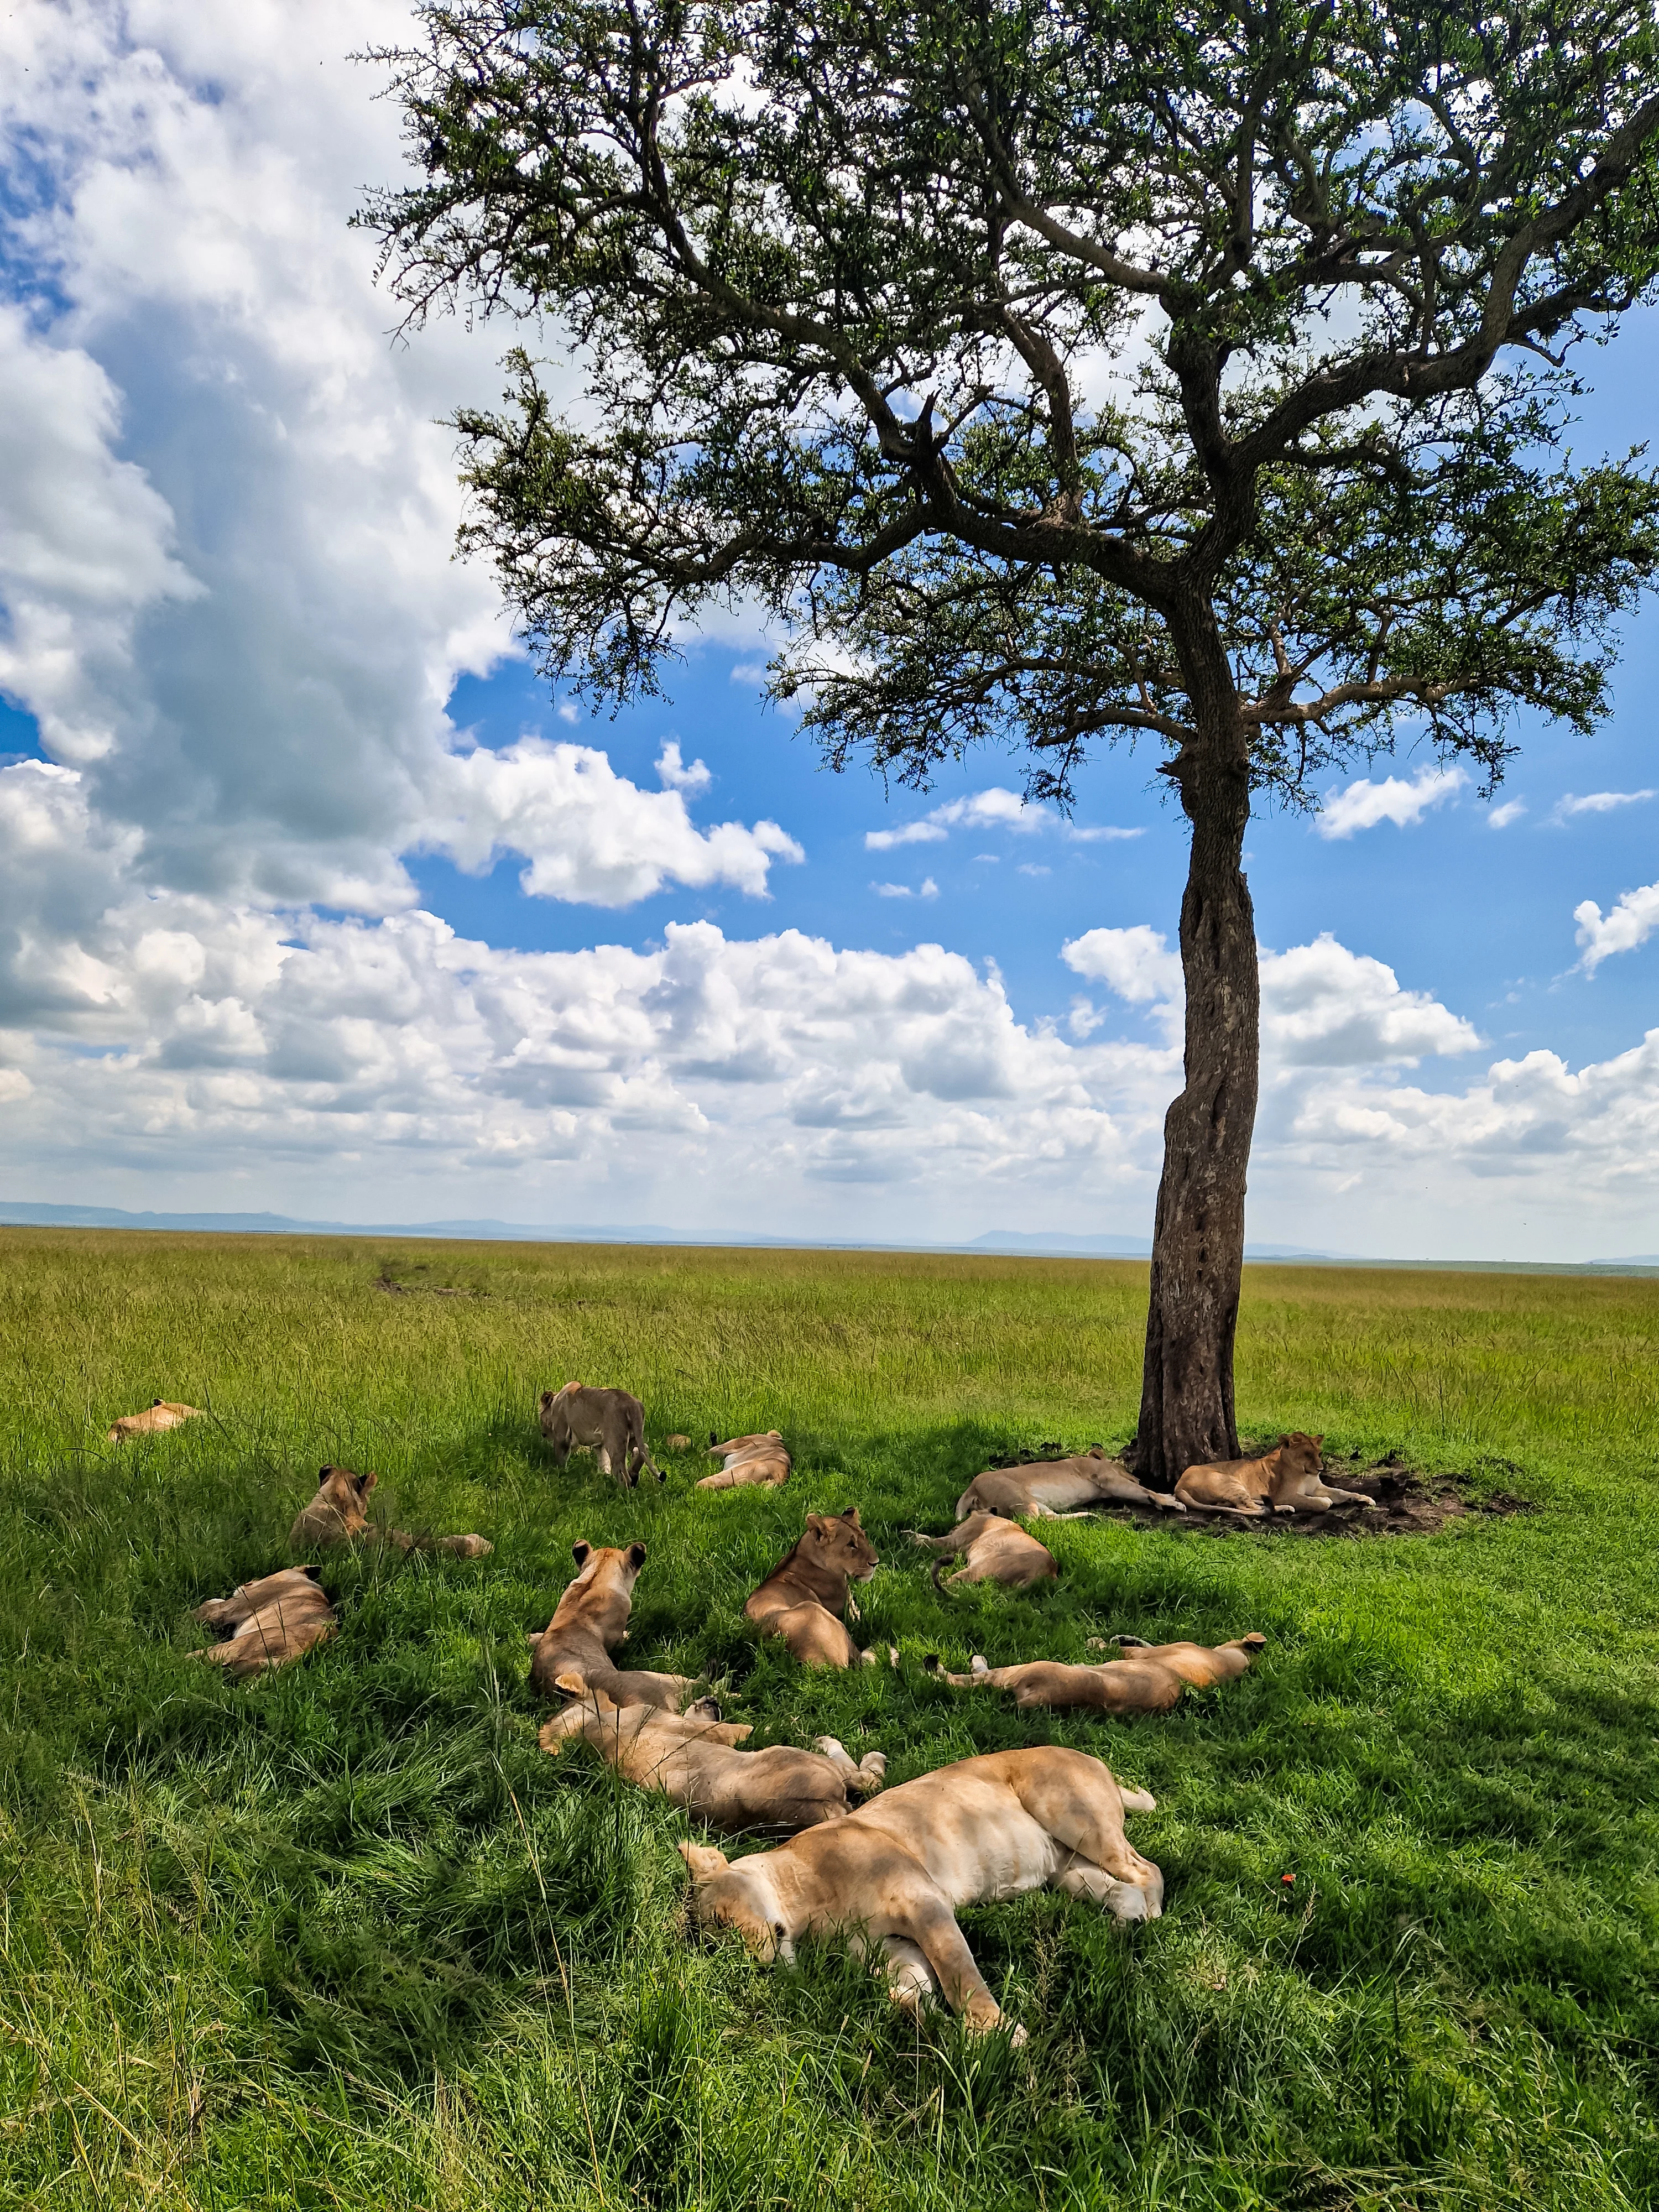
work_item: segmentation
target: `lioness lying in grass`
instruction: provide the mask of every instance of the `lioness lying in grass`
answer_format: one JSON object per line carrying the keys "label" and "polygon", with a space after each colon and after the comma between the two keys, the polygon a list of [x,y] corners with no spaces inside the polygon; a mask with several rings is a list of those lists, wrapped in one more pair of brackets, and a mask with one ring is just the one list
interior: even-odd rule
{"label": "lioness lying in grass", "polygon": [[137,1413],[118,1418],[106,1433],[107,1442],[120,1443],[139,1436],[167,1431],[190,1419],[199,1417],[199,1410],[185,1403],[156,1400],[147,1408]]}
{"label": "lioness lying in grass", "polygon": [[1176,1706],[1185,1686],[1210,1686],[1243,1674],[1266,1644],[1266,1638],[1254,1632],[1222,1647],[1206,1648],[1186,1642],[1153,1647],[1131,1637],[1113,1639],[1126,1653],[1122,1661],[1097,1666],[1038,1660],[993,1669],[981,1655],[974,1655],[968,1674],[947,1674],[933,1655],[924,1662],[929,1670],[955,1687],[990,1687],[1011,1690],[1019,1708],[1091,1708],[1117,1715],[1164,1713]]}
{"label": "lioness lying in grass", "polygon": [[240,1679],[285,1664],[331,1635],[337,1623],[334,1610],[317,1580],[319,1571],[313,1565],[288,1568],[239,1587],[228,1599],[210,1600],[196,1609],[193,1618],[224,1634],[228,1639],[195,1656],[222,1667]]}
{"label": "lioness lying in grass", "polygon": [[860,1527],[856,1506],[838,1516],[809,1514],[802,1537],[746,1601],[745,1614],[766,1632],[783,1638],[794,1656],[805,1664],[844,1668],[857,1663],[878,1664],[874,1650],[859,1651],[839,1617],[844,1611],[855,1622],[860,1617],[848,1585],[870,1581],[878,1563],[877,1553]]}
{"label": "lioness lying in grass", "polygon": [[695,1487],[709,1490],[760,1486],[782,1486],[791,1472],[791,1456],[782,1444],[781,1433],[775,1431],[709,1443],[710,1454],[723,1457],[720,1469],[702,1479]]}
{"label": "lioness lying in grass", "polygon": [[886,1762],[883,1754],[872,1751],[856,1765],[837,1740],[821,1736],[811,1752],[780,1745],[750,1752],[738,1748],[753,1731],[750,1725],[727,1723],[698,1711],[679,1715],[642,1705],[623,1710],[600,1692],[583,1686],[580,1677],[566,1674],[556,1682],[574,1701],[544,1724],[538,1737],[544,1749],[556,1755],[568,1741],[580,1735],[631,1783],[666,1795],[673,1803],[718,1829],[738,1830],[760,1827],[791,1832],[848,1817],[850,1796],[861,1797],[880,1788]]}
{"label": "lioness lying in grass", "polygon": [[1339,1504],[1375,1508],[1376,1501],[1363,1493],[1331,1487],[1322,1482],[1322,1437],[1295,1432],[1282,1437],[1272,1450],[1254,1459],[1198,1464],[1186,1469],[1176,1482],[1175,1498],[1188,1506],[1261,1518],[1269,1513],[1325,1512]]}
{"label": "lioness lying in grass", "polygon": [[415,1535],[398,1529],[378,1529],[369,1522],[366,1502],[380,1479],[374,1472],[360,1474],[343,1467],[326,1465],[319,1469],[318,1491],[294,1522],[288,1538],[290,1550],[309,1550],[349,1542],[357,1539],[383,1540],[402,1551],[432,1550],[468,1559],[488,1556],[495,1548],[489,1540],[476,1534],[453,1534],[434,1538]]}
{"label": "lioness lying in grass", "polygon": [[982,1510],[1016,1519],[1051,1516],[1100,1504],[1131,1504],[1163,1510],[1185,1511],[1182,1501],[1145,1488],[1117,1462],[1107,1458],[1101,1446],[1094,1445],[1086,1453],[1055,1461],[985,1471],[975,1478],[957,1502],[956,1515],[959,1521]]}
{"label": "lioness lying in grass", "polygon": [[1124,1810],[1153,1810],[1152,1797],[1121,1789],[1103,1763],[1078,1751],[1047,1747],[963,1759],[890,1791],[845,1819],[817,1827],[775,1849],[730,1863],[720,1850],[683,1842],[678,1847],[692,1875],[692,1908],[700,1924],[736,1927],[760,1960],[790,1959],[801,1936],[844,1936],[860,1956],[879,1946],[892,1996],[915,2010],[938,1994],[975,2030],[996,2029],[1004,2018],[955,1919],[959,1908],[1049,1887],[1100,1904],[1124,1920],[1158,1917],[1162,1911],[1163,1875],[1125,1840]]}
{"label": "lioness lying in grass", "polygon": [[[1013,1522],[988,1511],[975,1514],[945,1534],[935,1538],[914,1531],[908,1532],[914,1543],[941,1555],[966,1555],[963,1566],[946,1578],[945,1586],[991,1580],[1006,1587],[1026,1588],[1041,1580],[1056,1578],[1059,1569],[1051,1552]],[[935,1586],[940,1586],[943,1559],[936,1559],[933,1571]]]}
{"label": "lioness lying in grass", "polygon": [[610,1655],[627,1637],[632,1592],[647,1553],[638,1541],[626,1547],[595,1547],[580,1540],[572,1547],[579,1573],[565,1589],[549,1626],[532,1640],[531,1686],[546,1698],[561,1694],[560,1676],[564,1676],[600,1693],[617,1707],[650,1706],[678,1713],[685,1705],[695,1686],[693,1679],[672,1674],[619,1670]]}

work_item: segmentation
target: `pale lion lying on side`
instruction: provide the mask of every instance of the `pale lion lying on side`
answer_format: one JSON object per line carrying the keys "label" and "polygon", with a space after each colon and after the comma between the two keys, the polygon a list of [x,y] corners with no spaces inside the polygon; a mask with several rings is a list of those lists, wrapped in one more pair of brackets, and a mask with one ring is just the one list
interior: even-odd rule
{"label": "pale lion lying on side", "polygon": [[1282,1437],[1272,1450],[1254,1459],[1200,1464],[1187,1468],[1176,1482],[1175,1495],[1183,1504],[1258,1518],[1272,1513],[1325,1512],[1341,1504],[1376,1509],[1376,1501],[1363,1493],[1328,1486],[1322,1480],[1323,1437],[1295,1432]]}
{"label": "pale lion lying on side", "polygon": [[1038,1660],[993,1669],[979,1654],[973,1656],[969,1674],[945,1674],[934,1656],[925,1662],[930,1670],[955,1687],[989,1687],[1010,1690],[1020,1708],[1091,1708],[1117,1715],[1164,1713],[1176,1706],[1185,1686],[1208,1686],[1242,1676],[1267,1643],[1265,1637],[1254,1632],[1222,1647],[1208,1648],[1185,1642],[1153,1647],[1127,1636],[1114,1639],[1126,1652],[1122,1661],[1097,1666]]}
{"label": "pale lion lying on side", "polygon": [[753,1731],[750,1724],[727,1723],[695,1711],[680,1715],[643,1705],[622,1710],[600,1692],[583,1689],[579,1676],[559,1676],[556,1686],[572,1694],[574,1701],[544,1724],[538,1737],[543,1748],[556,1756],[567,1741],[580,1735],[632,1784],[666,1795],[674,1804],[718,1829],[738,1830],[761,1827],[791,1832],[848,1818],[850,1801],[881,1788],[885,1756],[872,1751],[855,1765],[837,1739],[821,1736],[811,1752],[781,1744],[751,1752],[738,1748]]}
{"label": "pale lion lying on side", "polygon": [[698,1489],[714,1490],[756,1486],[781,1486],[787,1480],[792,1466],[791,1456],[782,1443],[781,1433],[776,1431],[710,1443],[709,1452],[723,1459],[720,1469],[702,1479],[696,1486]]}
{"label": "pale lion lying on side", "polygon": [[1016,1519],[1054,1516],[1099,1504],[1129,1504],[1164,1510],[1185,1511],[1184,1503],[1143,1486],[1117,1462],[1108,1459],[1097,1444],[1086,1453],[1055,1461],[985,1471],[975,1478],[956,1503],[957,1520],[982,1510]]}
{"label": "pale lion lying on side", "polygon": [[976,2031],[998,2028],[1004,2017],[955,1919],[958,1909],[1048,1887],[1100,1904],[1124,1920],[1155,1917],[1162,1912],[1163,1875],[1125,1840],[1124,1810],[1153,1810],[1150,1795],[1121,1790],[1103,1762],[1070,1749],[1045,1747],[968,1759],[892,1790],[845,1819],[811,1829],[783,1845],[730,1863],[720,1850],[679,1844],[691,1874],[693,1909],[701,1924],[735,1926],[760,1960],[789,1959],[802,1936],[842,1936],[860,1957],[879,1948],[893,1996],[915,2009],[938,1994]]}
{"label": "pale lion lying on side", "polygon": [[[939,1555],[967,1555],[960,1570],[945,1578],[945,1586],[991,1580],[1010,1588],[1026,1588],[1042,1580],[1057,1578],[1058,1565],[1046,1547],[1010,1520],[988,1511],[974,1515],[943,1536],[933,1537],[911,1530],[911,1541]],[[936,1558],[933,1573],[936,1587],[939,1586],[943,1560]]]}

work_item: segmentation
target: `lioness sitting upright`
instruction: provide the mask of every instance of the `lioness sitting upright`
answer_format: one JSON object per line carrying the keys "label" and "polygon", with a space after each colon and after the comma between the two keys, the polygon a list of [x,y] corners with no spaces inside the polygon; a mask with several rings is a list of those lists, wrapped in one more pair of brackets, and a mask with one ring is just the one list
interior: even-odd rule
{"label": "lioness sitting upright", "polygon": [[1117,1462],[1108,1459],[1101,1447],[1095,1444],[1085,1453],[1062,1459],[983,1472],[975,1477],[957,1502],[957,1520],[984,1510],[1015,1519],[1059,1516],[1069,1510],[1087,1509],[1097,1504],[1127,1504],[1163,1510],[1185,1511],[1181,1501],[1144,1487]]}
{"label": "lioness sitting upright", "polygon": [[845,1819],[811,1829],[788,1843],[731,1864],[720,1850],[679,1844],[692,1875],[692,1907],[700,1923],[735,1926],[760,1960],[790,1959],[802,1935],[846,1936],[857,1956],[879,1946],[894,1999],[916,2009],[938,1990],[974,2030],[996,2029],[1004,2018],[955,1919],[958,1908],[1049,1887],[1102,1905],[1124,1920],[1158,1917],[1162,1911],[1163,1875],[1125,1840],[1124,1810],[1153,1810],[1152,1796],[1121,1789],[1102,1761],[1073,1750],[1055,1747],[1006,1752],[962,1760],[888,1792]]}
{"label": "lioness sitting upright", "polygon": [[572,1449],[593,1449],[601,1472],[614,1475],[621,1487],[636,1486],[641,1469],[648,1469],[661,1482],[666,1478],[650,1459],[644,1442],[643,1405],[635,1395],[619,1389],[588,1388],[573,1380],[556,1391],[543,1391],[539,1402],[540,1427],[561,1469],[566,1466]]}
{"label": "lioness sitting upright", "polygon": [[728,1830],[759,1827],[790,1832],[847,1817],[850,1801],[880,1788],[886,1762],[883,1753],[871,1751],[856,1765],[837,1740],[821,1736],[812,1752],[780,1744],[753,1752],[738,1749],[753,1729],[704,1717],[699,1711],[683,1716],[642,1705],[623,1711],[600,1692],[584,1688],[574,1675],[563,1675],[556,1686],[573,1692],[573,1702],[544,1724],[538,1737],[543,1748],[556,1756],[567,1741],[580,1735],[631,1783],[666,1795],[673,1803],[714,1826]]}
{"label": "lioness sitting upright", "polygon": [[633,1589],[647,1556],[645,1545],[636,1542],[627,1547],[598,1547],[579,1540],[572,1548],[580,1571],[563,1593],[550,1625],[533,1642],[531,1677],[532,1687],[544,1698],[571,1694],[561,1683],[561,1676],[600,1692],[616,1707],[654,1706],[678,1712],[684,1706],[694,1686],[694,1679],[670,1674],[617,1668],[610,1655],[627,1637]]}
{"label": "lioness sitting upright", "polygon": [[1200,1464],[1188,1468],[1176,1483],[1176,1498],[1189,1506],[1260,1518],[1270,1513],[1325,1512],[1339,1504],[1375,1508],[1376,1501],[1366,1495],[1325,1486],[1322,1478],[1322,1437],[1293,1431],[1270,1451],[1254,1459]]}
{"label": "lioness sitting upright", "polygon": [[838,1516],[809,1514],[802,1537],[746,1601],[745,1614],[765,1632],[783,1638],[794,1656],[805,1664],[845,1668],[855,1663],[878,1664],[874,1650],[859,1651],[839,1616],[845,1611],[856,1622],[859,1610],[850,1597],[849,1583],[869,1582],[878,1563],[875,1549],[860,1527],[857,1507]]}

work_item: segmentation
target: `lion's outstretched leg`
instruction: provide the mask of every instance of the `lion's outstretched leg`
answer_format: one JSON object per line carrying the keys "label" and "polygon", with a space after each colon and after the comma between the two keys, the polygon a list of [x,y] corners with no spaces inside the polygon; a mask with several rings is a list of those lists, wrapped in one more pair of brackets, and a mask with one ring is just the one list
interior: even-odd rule
{"label": "lion's outstretched leg", "polygon": [[950,2006],[973,2031],[993,2031],[1004,2023],[1000,2008],[981,1973],[945,1898],[936,1893],[916,1900],[910,1933]]}
{"label": "lion's outstretched leg", "polygon": [[[1091,1771],[1091,1762],[1067,1760],[1060,1772],[1043,1770],[1010,1779],[1016,1794],[1030,1815],[1077,1856],[1143,1893],[1142,1911],[1133,1917],[1158,1917],[1162,1911],[1163,1879],[1160,1870],[1128,1844],[1122,1828],[1123,1799],[1114,1779],[1103,1770]],[[1122,1917],[1133,1917],[1123,1910],[1124,1900],[1112,1906]]]}

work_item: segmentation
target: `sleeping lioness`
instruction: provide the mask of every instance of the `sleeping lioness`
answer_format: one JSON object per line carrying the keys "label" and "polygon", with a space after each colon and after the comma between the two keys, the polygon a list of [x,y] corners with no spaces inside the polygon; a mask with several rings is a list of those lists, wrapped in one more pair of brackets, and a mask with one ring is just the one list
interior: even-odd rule
{"label": "sleeping lioness", "polygon": [[1162,1912],[1163,1875],[1125,1840],[1124,1809],[1152,1810],[1150,1795],[1121,1790],[1103,1762],[1079,1752],[1050,1746],[963,1759],[890,1791],[845,1819],[813,1828],[778,1848],[729,1863],[722,1852],[683,1842],[678,1847],[692,1874],[692,1906],[700,1924],[735,1926],[760,1960],[792,1959],[796,1941],[805,1934],[846,1936],[859,1956],[879,1946],[893,1997],[915,2009],[938,1992],[976,2031],[997,2028],[1004,2018],[955,1920],[957,1909],[1048,1887],[1101,1904],[1122,1919],[1156,1917]]}
{"label": "sleeping lioness", "polygon": [[1153,1647],[1129,1636],[1115,1638],[1126,1655],[1121,1662],[1093,1665],[1038,1660],[992,1669],[980,1655],[973,1656],[969,1674],[945,1674],[934,1656],[925,1662],[930,1671],[956,1687],[989,1687],[1010,1690],[1019,1708],[1089,1708],[1118,1715],[1162,1713],[1172,1710],[1186,1686],[1209,1686],[1242,1676],[1267,1643],[1265,1637],[1254,1632],[1222,1647],[1206,1648],[1186,1642]]}
{"label": "sleeping lioness", "polygon": [[224,1640],[195,1656],[240,1679],[285,1665],[332,1634],[338,1620],[318,1580],[319,1568],[311,1565],[288,1568],[238,1587],[228,1599],[210,1600],[197,1608],[193,1618],[217,1632]]}
{"label": "sleeping lioness", "polygon": [[697,1711],[681,1715],[641,1705],[623,1711],[600,1692],[584,1688],[578,1676],[565,1674],[556,1683],[574,1701],[544,1724],[538,1737],[543,1748],[556,1756],[566,1741],[580,1735],[631,1783],[666,1795],[673,1803],[714,1827],[730,1830],[763,1828],[791,1832],[848,1817],[850,1800],[879,1789],[886,1764],[884,1754],[872,1751],[856,1765],[836,1739],[821,1736],[811,1752],[781,1744],[751,1752],[738,1748],[753,1731],[750,1724],[731,1724]]}
{"label": "sleeping lioness", "polygon": [[975,1477],[957,1502],[956,1516],[960,1521],[976,1512],[987,1511],[1017,1519],[1052,1516],[1101,1504],[1127,1504],[1164,1510],[1185,1511],[1184,1503],[1143,1486],[1117,1462],[1108,1459],[1101,1447],[1094,1444],[1087,1453],[1058,1460],[986,1471]]}
{"label": "sleeping lioness", "polygon": [[[1010,1588],[1027,1588],[1038,1582],[1058,1577],[1057,1563],[1048,1548],[1011,1520],[988,1511],[975,1514],[943,1536],[931,1537],[915,1531],[909,1532],[913,1542],[938,1554],[966,1556],[963,1565],[947,1578],[945,1586],[989,1580]],[[942,1559],[936,1559],[933,1571],[935,1586],[940,1586]]]}
{"label": "sleeping lioness", "polygon": [[780,1432],[775,1431],[732,1438],[723,1442],[710,1440],[709,1452],[723,1460],[720,1469],[702,1479],[696,1486],[702,1491],[750,1486],[781,1486],[787,1480],[792,1467],[791,1456],[783,1444]]}
{"label": "sleeping lioness", "polygon": [[106,1432],[106,1441],[118,1443],[138,1436],[165,1432],[198,1415],[200,1410],[184,1403],[157,1399],[144,1411],[118,1418]]}

